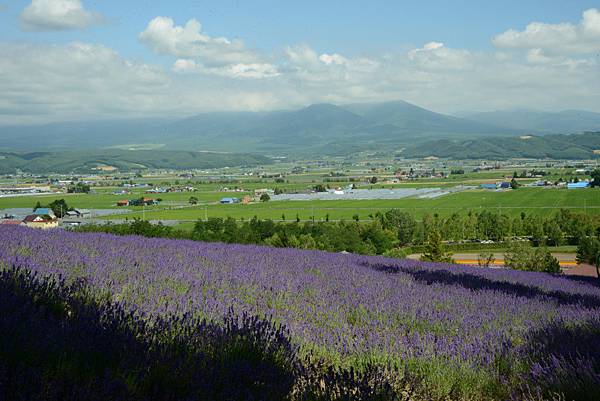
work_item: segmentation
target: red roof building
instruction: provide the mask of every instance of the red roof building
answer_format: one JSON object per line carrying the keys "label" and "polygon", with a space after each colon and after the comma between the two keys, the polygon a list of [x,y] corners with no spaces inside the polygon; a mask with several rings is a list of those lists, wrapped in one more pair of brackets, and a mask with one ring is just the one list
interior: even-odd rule
{"label": "red roof building", "polygon": [[19,220],[9,219],[2,219],[1,221],[0,219],[0,224],[3,225],[19,225],[23,222]]}

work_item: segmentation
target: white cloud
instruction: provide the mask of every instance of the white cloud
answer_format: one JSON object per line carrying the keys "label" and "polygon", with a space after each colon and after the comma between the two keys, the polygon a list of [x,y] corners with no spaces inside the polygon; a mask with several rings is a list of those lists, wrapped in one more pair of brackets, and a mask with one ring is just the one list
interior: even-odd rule
{"label": "white cloud", "polygon": [[531,49],[527,54],[527,61],[533,64],[545,64],[550,62],[553,60],[545,55],[543,50],[539,48],[534,48],[536,49]]}
{"label": "white cloud", "polygon": [[23,29],[30,31],[48,31],[78,29],[82,29],[94,24],[102,22],[103,18],[100,14],[91,11],[85,10],[80,0],[33,0],[22,12],[20,16],[20,22]]}
{"label": "white cloud", "polygon": [[426,44],[425,44],[422,50],[429,51],[431,51],[443,48],[444,46],[444,44],[440,42],[430,42]]}
{"label": "white cloud", "polygon": [[[296,103],[295,94],[277,84],[266,86],[263,81],[249,80],[236,80],[234,85],[228,74],[178,74],[158,66],[124,58],[112,49],[101,45],[82,43],[73,43],[65,45],[25,44],[0,43],[0,102],[0,124],[38,123],[51,121],[152,116],[184,116],[203,111],[230,110],[259,110],[276,108],[289,102]],[[269,74],[269,68],[262,66],[232,66],[229,74],[246,76],[256,74]],[[181,70],[194,70],[197,65],[191,60],[182,59],[174,64]]]}
{"label": "white cloud", "polygon": [[348,63],[348,59],[336,53],[334,54],[323,54],[319,56],[319,60],[325,64],[328,65],[343,65]]}
{"label": "white cloud", "polygon": [[187,59],[177,59],[173,65],[173,71],[180,73],[200,73],[217,75],[225,77],[242,79],[245,78],[256,79],[271,78],[280,75],[278,69],[273,65],[266,63],[256,63],[246,64],[240,63],[217,67],[207,68],[202,65],[197,63],[193,60]]}
{"label": "white cloud", "polygon": [[[437,111],[450,112],[459,109],[496,109],[522,107],[541,109],[579,108],[600,111],[600,66],[595,54],[566,53],[556,54],[543,46],[501,49],[490,52],[477,52],[449,47],[440,42],[431,42],[407,51],[377,55],[351,55],[333,51],[320,52],[307,45],[287,46],[276,56],[266,56],[247,50],[241,42],[206,36],[195,19],[182,26],[176,26],[170,18],[157,17],[139,37],[157,52],[172,56],[171,69],[124,58],[106,46],[77,43],[66,45],[0,44],[0,123],[8,123],[104,117],[175,116],[214,110],[259,110],[298,107],[315,102],[349,103],[403,99]],[[588,13],[584,23],[586,35],[593,35],[594,13]]]}
{"label": "white cloud", "polygon": [[445,47],[443,43],[439,42],[429,42],[421,48],[411,50],[408,54],[409,59],[417,64],[422,68],[428,70],[438,70],[451,69],[464,70],[472,67],[472,57],[469,51],[461,49],[453,49]]}
{"label": "white cloud", "polygon": [[300,66],[306,68],[318,68],[321,64],[321,62],[318,55],[313,49],[306,45],[299,45],[294,47],[289,46],[285,47],[284,52],[285,56],[291,65],[298,67]]}
{"label": "white cloud", "polygon": [[176,72],[192,72],[196,70],[197,69],[197,65],[195,61],[194,60],[186,59],[178,59],[174,62],[173,66],[173,70]]}
{"label": "white cloud", "polygon": [[542,49],[548,53],[559,54],[583,54],[596,52],[600,50],[600,12],[596,9],[589,9],[583,13],[582,19],[579,24],[566,23],[552,24],[537,22],[532,22],[522,31],[511,29],[493,37],[492,41],[494,45],[500,48],[521,49]]}
{"label": "white cloud", "polygon": [[242,63],[238,64],[234,64],[221,68],[210,71],[218,75],[235,78],[253,78],[257,79],[262,78],[271,78],[280,75],[278,69],[273,65],[266,63],[257,63],[245,64]]}
{"label": "white cloud", "polygon": [[159,16],[151,20],[144,31],[139,34],[139,40],[148,45],[157,53],[166,54],[181,58],[193,59],[197,58],[203,64],[209,66],[220,66],[232,64],[260,62],[260,58],[253,52],[245,48],[243,42],[239,40],[232,40],[222,37],[211,37],[203,33],[201,24],[195,19],[191,19],[183,26],[176,26],[172,18]]}

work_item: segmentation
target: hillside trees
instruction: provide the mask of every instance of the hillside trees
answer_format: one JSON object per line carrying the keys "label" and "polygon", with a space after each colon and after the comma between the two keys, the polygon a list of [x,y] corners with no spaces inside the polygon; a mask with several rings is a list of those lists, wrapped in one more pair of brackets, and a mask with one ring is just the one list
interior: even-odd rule
{"label": "hillside trees", "polygon": [[582,240],[577,249],[577,261],[580,263],[588,263],[595,266],[598,278],[600,278],[600,240],[589,237],[582,238]]}

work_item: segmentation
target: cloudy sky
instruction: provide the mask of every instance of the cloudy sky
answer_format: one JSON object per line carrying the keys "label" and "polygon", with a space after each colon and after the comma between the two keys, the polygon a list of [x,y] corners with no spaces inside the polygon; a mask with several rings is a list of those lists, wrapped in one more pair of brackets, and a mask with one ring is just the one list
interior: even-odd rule
{"label": "cloudy sky", "polygon": [[351,103],[402,99],[439,112],[478,111],[518,108],[545,110],[583,109],[600,112],[600,5],[597,0],[509,0],[497,1],[465,0],[377,1],[329,0],[292,2],[257,0],[249,1],[117,0],[0,0],[0,124],[24,124],[66,120],[160,116],[183,116],[211,110],[267,110],[298,107],[318,102]]}

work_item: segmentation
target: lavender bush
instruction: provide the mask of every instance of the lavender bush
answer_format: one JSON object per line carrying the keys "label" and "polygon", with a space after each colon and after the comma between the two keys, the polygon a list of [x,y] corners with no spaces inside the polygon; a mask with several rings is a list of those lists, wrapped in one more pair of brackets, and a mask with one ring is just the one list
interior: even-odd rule
{"label": "lavender bush", "polygon": [[[425,381],[432,399],[455,395],[462,398],[474,393],[474,399],[503,399],[541,368],[526,353],[539,338],[536,334],[558,321],[562,327],[577,326],[584,322],[597,322],[600,315],[600,289],[595,280],[577,279],[541,273],[478,268],[375,257],[250,246],[135,237],[120,237],[99,233],[45,232],[16,227],[1,227],[0,232],[0,266],[15,266],[46,275],[60,275],[70,282],[82,281],[105,297],[152,318],[173,315],[220,321],[230,308],[285,324],[295,345],[299,346],[302,354],[336,367],[360,369],[373,364],[402,366]],[[592,372],[598,372],[598,354],[588,356]],[[545,358],[556,352],[556,345],[545,350]],[[598,376],[588,375],[599,385]]]}
{"label": "lavender bush", "polygon": [[237,317],[230,311],[220,325],[186,316],[157,317],[145,320],[108,301],[98,301],[88,296],[87,289],[76,283],[69,285],[51,278],[41,279],[22,269],[8,269],[0,272],[0,400],[126,400],[130,401],[145,400],[283,400],[290,394],[299,369],[295,348],[291,346],[283,330],[266,321],[246,315]]}

